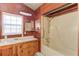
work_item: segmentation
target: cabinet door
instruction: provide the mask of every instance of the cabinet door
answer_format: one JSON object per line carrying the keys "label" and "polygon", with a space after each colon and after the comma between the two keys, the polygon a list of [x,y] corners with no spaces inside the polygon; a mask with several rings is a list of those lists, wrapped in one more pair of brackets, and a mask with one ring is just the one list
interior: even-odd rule
{"label": "cabinet door", "polygon": [[[22,43],[24,44],[19,44],[18,47],[18,56],[28,56],[28,49],[26,44],[28,43]],[[26,45],[26,46],[25,47],[25,45]]]}
{"label": "cabinet door", "polygon": [[2,49],[0,49],[0,56],[2,56]]}
{"label": "cabinet door", "polygon": [[34,56],[36,52],[35,47],[29,47],[29,53],[28,51],[29,55],[30,56]]}
{"label": "cabinet door", "polygon": [[25,48],[21,49],[21,56],[29,56],[29,52],[28,48]]}
{"label": "cabinet door", "polygon": [[34,56],[36,52],[40,51],[39,50],[38,45],[38,41],[33,41],[29,43],[32,45],[30,45],[28,49],[29,49],[29,56]]}
{"label": "cabinet door", "polygon": [[18,56],[18,45],[17,44],[13,46],[13,56]]}
{"label": "cabinet door", "polygon": [[13,52],[13,47],[11,46],[4,46],[6,47],[2,47],[1,51],[1,55],[4,56],[13,56],[14,55]]}
{"label": "cabinet door", "polygon": [[30,42],[32,43],[32,47],[30,48],[35,47],[33,48],[35,52],[38,52],[39,50],[40,45],[39,47],[39,41],[32,41],[34,42]]}

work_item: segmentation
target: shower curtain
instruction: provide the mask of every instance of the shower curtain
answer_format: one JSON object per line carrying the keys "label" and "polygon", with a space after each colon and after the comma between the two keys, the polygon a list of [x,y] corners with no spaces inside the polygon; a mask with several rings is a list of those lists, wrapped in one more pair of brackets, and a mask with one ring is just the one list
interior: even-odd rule
{"label": "shower curtain", "polygon": [[76,50],[77,52],[77,39],[78,39],[77,35],[78,37],[77,32],[77,11],[74,12],[65,14],[60,16],[54,17],[48,18],[50,17],[43,16],[41,22],[41,36],[42,44],[48,46],[48,47],[57,51],[63,54],[64,55],[77,55]]}

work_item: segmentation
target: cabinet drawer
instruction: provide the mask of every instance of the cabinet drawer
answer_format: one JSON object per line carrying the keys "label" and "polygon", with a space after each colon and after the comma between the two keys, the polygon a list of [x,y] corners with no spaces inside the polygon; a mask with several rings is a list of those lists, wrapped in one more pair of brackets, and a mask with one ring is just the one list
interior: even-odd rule
{"label": "cabinet drawer", "polygon": [[32,46],[33,47],[34,45],[34,47],[38,45],[38,41],[31,41],[33,42],[29,42],[29,46],[31,47]]}
{"label": "cabinet drawer", "polygon": [[29,42],[23,43],[20,45],[20,48],[23,48],[34,47],[38,45],[38,41],[33,41]]}

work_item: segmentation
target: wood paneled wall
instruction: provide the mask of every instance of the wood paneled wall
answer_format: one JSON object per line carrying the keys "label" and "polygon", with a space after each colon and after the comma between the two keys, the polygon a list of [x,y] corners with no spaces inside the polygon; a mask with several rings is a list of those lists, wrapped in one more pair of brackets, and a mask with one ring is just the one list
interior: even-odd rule
{"label": "wood paneled wall", "polygon": [[43,4],[41,7],[41,13],[43,14],[55,9],[65,4],[63,3],[45,3],[47,4]]}
{"label": "wood paneled wall", "polygon": [[[17,3],[0,3],[0,38],[3,38],[2,33],[2,24],[1,20],[2,22],[1,14],[2,16],[1,12],[6,12],[15,14],[19,14],[20,11],[31,13],[33,16],[26,16],[28,17],[24,16],[23,17],[23,34],[25,31],[24,25],[27,19],[28,20],[35,22],[34,21],[34,11],[30,8],[24,5],[25,4]],[[13,37],[20,36],[22,35],[11,35],[7,37]],[[30,34],[29,35],[34,33],[30,32],[29,31]],[[26,35],[25,34],[25,36],[26,36]]]}

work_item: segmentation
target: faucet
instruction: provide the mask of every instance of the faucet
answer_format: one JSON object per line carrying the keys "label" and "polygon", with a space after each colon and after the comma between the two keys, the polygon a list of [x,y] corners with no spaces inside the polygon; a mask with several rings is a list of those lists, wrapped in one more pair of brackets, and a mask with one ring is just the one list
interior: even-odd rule
{"label": "faucet", "polygon": [[5,34],[4,39],[7,39],[7,35],[6,36]]}
{"label": "faucet", "polygon": [[22,36],[23,38],[23,33]]}

